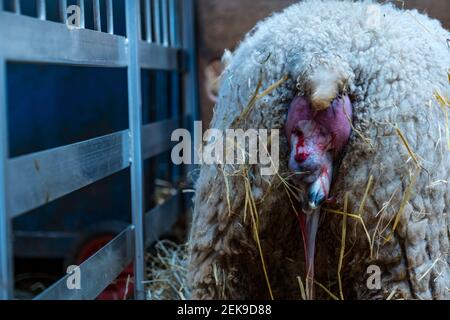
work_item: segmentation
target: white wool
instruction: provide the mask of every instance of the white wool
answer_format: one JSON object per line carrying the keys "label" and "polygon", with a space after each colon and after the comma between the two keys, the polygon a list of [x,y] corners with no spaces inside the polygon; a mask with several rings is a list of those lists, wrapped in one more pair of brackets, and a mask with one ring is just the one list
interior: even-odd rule
{"label": "white wool", "polygon": [[308,92],[311,98],[311,103],[313,108],[317,110],[322,110],[328,108],[332,102],[336,97],[339,94],[340,88],[346,79],[343,79],[341,74],[335,70],[326,68],[320,65],[309,77],[309,81],[308,85],[309,89]]}

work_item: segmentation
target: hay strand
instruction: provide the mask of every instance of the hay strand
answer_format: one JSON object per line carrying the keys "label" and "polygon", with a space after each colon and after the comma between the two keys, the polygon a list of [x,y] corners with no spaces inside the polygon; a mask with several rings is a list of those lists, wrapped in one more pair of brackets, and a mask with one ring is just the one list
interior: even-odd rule
{"label": "hay strand", "polygon": [[249,210],[254,239],[256,243],[259,253],[263,270],[264,275],[269,293],[271,299],[274,300],[274,297],[270,281],[262,247],[259,236],[259,222],[258,213],[255,201],[252,192],[251,187],[250,180],[248,176],[248,171],[246,167],[244,167],[244,182],[246,198],[245,201],[248,202],[248,206],[246,206]]}
{"label": "hay strand", "polygon": [[317,281],[315,280],[314,279],[314,283],[317,285],[323,290],[334,300],[341,300],[335,295],[328,289],[323,285]]}
{"label": "hay strand", "polygon": [[348,199],[348,192],[346,192],[344,198],[344,207],[343,212],[345,213],[343,216],[342,224],[341,245],[339,259],[337,274],[338,282],[340,297],[341,300],[344,300],[343,290],[342,283],[341,274],[345,249],[346,233],[347,223],[347,219]]}
{"label": "hay strand", "polygon": [[256,103],[256,102],[272,92],[274,90],[280,86],[288,80],[288,75],[284,75],[280,80],[271,85],[260,93],[259,92],[262,87],[262,83],[263,73],[262,69],[260,69],[260,74],[258,82],[254,92],[247,105],[241,114],[236,120],[239,122],[247,119],[249,115]]}
{"label": "hay strand", "polygon": [[300,276],[297,276],[297,278],[300,290],[302,300],[307,300],[306,291],[305,292],[305,287],[302,280]]}
{"label": "hay strand", "polygon": [[413,175],[409,184],[404,193],[404,195],[401,202],[400,207],[397,213],[391,233],[388,236],[385,241],[385,243],[386,243],[390,242],[394,234],[399,223],[401,217],[404,211],[404,209],[406,205],[409,201],[411,197],[412,191],[417,179],[419,169],[416,169],[416,170]]}

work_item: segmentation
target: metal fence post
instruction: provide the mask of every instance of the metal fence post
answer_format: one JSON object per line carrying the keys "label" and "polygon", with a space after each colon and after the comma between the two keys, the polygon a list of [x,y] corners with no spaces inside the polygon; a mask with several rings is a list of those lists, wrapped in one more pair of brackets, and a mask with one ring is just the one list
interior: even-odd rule
{"label": "metal fence post", "polygon": [[12,8],[14,13],[19,14],[21,13],[21,5],[20,0],[13,0],[12,3]]}
{"label": "metal fence post", "polygon": [[46,4],[45,0],[37,0],[36,4],[37,8],[37,15],[38,19],[42,20],[46,20]]}
{"label": "metal fence post", "polygon": [[[180,48],[180,38],[179,34],[180,28],[180,16],[179,12],[180,6],[178,0],[169,0],[169,36],[170,46],[176,48]],[[181,97],[180,83],[180,71],[171,71],[171,117],[176,118],[181,112],[181,102],[180,95]],[[181,175],[181,167],[177,166],[172,163],[171,167],[172,173],[172,182],[175,186]],[[180,122],[179,126],[185,125]]]}
{"label": "metal fence post", "polygon": [[126,0],[126,25],[128,42],[129,58],[128,73],[129,107],[129,122],[131,138],[131,183],[132,205],[132,219],[135,230],[135,257],[134,261],[135,283],[135,299],[142,300],[145,298],[144,285],[144,241],[143,218],[144,205],[143,198],[143,169],[142,146],[142,110],[141,87],[141,74],[139,56],[139,45],[141,40],[140,23],[140,9],[139,0]]}
{"label": "metal fence post", "polygon": [[183,24],[182,33],[183,48],[185,49],[187,56],[186,63],[187,73],[185,73],[185,93],[184,97],[186,105],[186,112],[191,116],[191,120],[199,120],[198,103],[197,81],[196,58],[196,48],[195,25],[195,2],[192,0],[184,0],[182,3],[182,14]]}
{"label": "metal fence post", "polygon": [[[181,3],[182,31],[181,37],[182,39],[182,47],[185,52],[185,68],[187,69],[183,75],[183,93],[182,98],[184,102],[184,114],[189,122],[185,124],[185,128],[189,129],[192,132],[194,132],[194,121],[200,120],[198,101],[198,84],[197,71],[196,54],[195,5],[195,0],[183,0]],[[188,175],[195,167],[195,165],[186,165],[184,171],[185,175]],[[192,148],[192,155],[194,155],[198,148],[193,143]]]}
{"label": "metal fence post", "polygon": [[67,20],[67,0],[59,0],[58,3],[58,9],[60,22],[66,24]]}
{"label": "metal fence post", "polygon": [[162,43],[161,26],[161,13],[160,0],[154,0],[153,3],[153,17],[154,27],[155,41],[158,45]]}
{"label": "metal fence post", "polygon": [[11,223],[10,218],[6,209],[6,162],[8,158],[8,141],[7,118],[6,78],[6,61],[0,56],[0,300],[5,300],[13,298],[13,287],[14,279],[13,279],[11,231]]}

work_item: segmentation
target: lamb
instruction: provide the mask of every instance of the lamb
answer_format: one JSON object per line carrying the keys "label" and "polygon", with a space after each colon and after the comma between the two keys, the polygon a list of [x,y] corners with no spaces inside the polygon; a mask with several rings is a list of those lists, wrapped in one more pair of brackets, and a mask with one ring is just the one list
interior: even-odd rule
{"label": "lamb", "polygon": [[[297,96],[306,97],[314,110],[326,110],[337,97],[349,96],[353,111],[350,140],[335,160],[330,194],[335,203],[323,204],[317,240],[315,268],[317,298],[330,298],[323,288],[343,299],[450,299],[449,213],[450,147],[448,120],[450,85],[450,52],[446,42],[450,35],[439,22],[417,12],[398,9],[389,4],[381,5],[366,1],[310,1],[296,4],[260,22],[246,37],[233,54],[222,76],[218,100],[211,127],[223,130],[230,128],[263,128],[284,130],[289,107]],[[299,210],[305,202],[305,188],[291,179],[293,172],[289,167],[290,149],[287,136],[280,135],[280,172],[272,177],[260,176],[258,166],[203,165],[197,181],[193,218],[189,242],[188,282],[194,299],[297,299],[306,297],[299,288],[299,281],[305,277],[305,254],[297,220]],[[370,270],[380,270],[380,285],[369,284]]]}

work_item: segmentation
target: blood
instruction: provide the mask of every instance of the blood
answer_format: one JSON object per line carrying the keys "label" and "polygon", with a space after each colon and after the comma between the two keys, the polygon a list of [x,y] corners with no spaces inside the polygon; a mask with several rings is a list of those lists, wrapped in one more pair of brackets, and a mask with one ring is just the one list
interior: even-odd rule
{"label": "blood", "polygon": [[295,158],[296,162],[301,163],[305,162],[308,158],[310,155],[310,153],[306,152],[299,152],[301,153],[296,153]]}
{"label": "blood", "polygon": [[297,144],[296,146],[297,148],[304,147],[305,145],[305,139],[302,131],[297,130],[294,132],[298,138]]}
{"label": "blood", "polygon": [[298,163],[302,163],[306,161],[310,155],[310,153],[304,151],[300,151],[301,149],[305,147],[305,139],[303,133],[300,131],[296,131],[295,134],[296,134],[298,138],[296,146],[296,152],[295,159]]}

